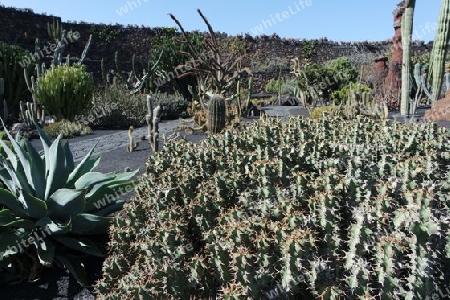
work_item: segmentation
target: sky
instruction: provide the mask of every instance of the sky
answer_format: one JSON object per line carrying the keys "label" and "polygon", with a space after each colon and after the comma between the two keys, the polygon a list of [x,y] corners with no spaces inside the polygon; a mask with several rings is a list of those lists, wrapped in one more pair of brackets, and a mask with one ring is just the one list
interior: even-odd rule
{"label": "sky", "polygon": [[[195,30],[208,31],[196,10],[200,9],[210,22],[214,30],[232,35],[248,33],[253,36],[277,34],[281,38],[312,39],[327,38],[334,41],[383,41],[391,39],[394,33],[392,12],[401,0],[345,0],[341,1],[329,0],[230,0],[223,1],[207,0],[77,0],[0,0],[0,4],[6,7],[30,8],[37,13],[44,13],[61,17],[63,21],[82,21],[95,23],[133,25],[152,27],[177,27],[168,14],[173,13],[187,31]],[[426,42],[434,40],[441,2],[441,0],[418,0],[415,7],[413,40],[422,40]]]}

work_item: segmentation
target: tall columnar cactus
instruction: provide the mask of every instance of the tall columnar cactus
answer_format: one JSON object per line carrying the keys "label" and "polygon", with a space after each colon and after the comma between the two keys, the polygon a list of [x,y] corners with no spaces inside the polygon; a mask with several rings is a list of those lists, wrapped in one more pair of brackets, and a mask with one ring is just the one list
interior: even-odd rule
{"label": "tall columnar cactus", "polygon": [[53,18],[52,24],[48,23],[47,24],[47,33],[50,38],[57,42],[61,39],[63,29],[62,28],[61,23],[59,18]]}
{"label": "tall columnar cactus", "polygon": [[158,152],[159,130],[159,123],[162,111],[162,110],[161,106],[157,106],[153,109],[152,99],[150,95],[147,95],[147,107],[148,113],[146,116],[146,120],[148,127],[148,137],[149,143],[151,146],[154,152]]}
{"label": "tall columnar cactus", "polygon": [[404,13],[402,17],[401,28],[403,57],[402,72],[402,87],[400,103],[400,114],[405,116],[408,112],[408,105],[410,105],[410,98],[411,84],[410,80],[411,66],[411,39],[413,28],[413,19],[415,3],[415,0],[405,0],[405,9]]}
{"label": "tall columnar cactus", "polygon": [[139,146],[139,142],[135,142],[134,133],[134,126],[130,126],[128,130],[129,144],[126,148],[128,152],[133,152]]}
{"label": "tall columnar cactus", "polygon": [[450,0],[443,0],[442,2],[440,14],[438,22],[438,27],[436,31],[437,33],[433,45],[433,47],[430,58],[430,67],[429,72],[430,76],[427,78],[431,81],[432,87],[432,95],[431,104],[433,105],[439,98],[442,85],[442,81],[444,73],[445,63],[445,59],[447,51],[447,46],[450,40]]}
{"label": "tall columnar cactus", "polygon": [[450,70],[448,70],[445,75],[444,77],[445,79],[446,91],[450,91]]}
{"label": "tall columnar cactus", "polygon": [[31,63],[30,53],[21,48],[21,47],[0,42],[0,78],[4,78],[4,98],[7,102],[8,106],[11,111],[16,111],[19,106],[19,101],[24,98],[28,98],[29,96],[23,74],[24,69],[31,71],[33,67]]}
{"label": "tall columnar cactus", "polygon": [[45,122],[45,110],[40,108],[36,102],[28,102],[24,103],[23,101],[20,101],[20,116],[23,121],[30,127],[33,127],[36,123],[40,125],[41,126],[43,126]]}
{"label": "tall columnar cactus", "polygon": [[6,122],[9,114],[6,99],[5,101],[3,94],[4,96],[4,78],[0,78],[0,101],[4,102],[3,103],[3,113],[2,117],[4,122]]}
{"label": "tall columnar cactus", "polygon": [[154,152],[157,152],[159,147],[159,123],[161,116],[162,111],[162,107],[159,105],[155,107],[153,111],[152,130],[152,138],[151,142],[152,146]]}
{"label": "tall columnar cactus", "polygon": [[389,113],[387,104],[384,102],[380,103],[376,102],[376,100],[372,98],[371,93],[367,91],[363,91],[360,84],[355,84],[357,85],[350,84],[348,94],[348,98],[343,107],[343,111],[345,116],[349,119],[353,119],[360,114],[370,116],[376,118],[383,119],[387,119]]}
{"label": "tall columnar cactus", "polygon": [[214,134],[218,133],[225,127],[226,121],[226,106],[224,98],[217,94],[211,96],[209,103],[208,112],[208,130],[209,134]]}

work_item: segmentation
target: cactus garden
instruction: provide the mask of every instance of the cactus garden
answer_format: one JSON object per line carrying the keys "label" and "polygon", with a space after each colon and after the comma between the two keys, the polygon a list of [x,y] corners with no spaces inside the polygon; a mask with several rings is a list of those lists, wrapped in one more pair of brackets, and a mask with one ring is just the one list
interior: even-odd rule
{"label": "cactus garden", "polygon": [[[388,42],[336,43],[325,38],[312,40],[243,35],[229,36],[214,29],[212,20],[201,9],[191,12],[205,31],[189,30],[177,13],[167,13],[172,27],[141,28],[79,22],[62,22],[61,18],[0,5],[0,21],[18,17],[17,26],[0,35],[0,283],[5,299],[187,299],[320,299],[324,300],[357,299],[445,299],[450,293],[450,0],[441,0],[433,43],[426,45],[413,39],[416,1],[403,1],[393,8],[394,36]],[[24,19],[31,20],[25,32],[22,27]]]}
{"label": "cactus garden", "polygon": [[149,158],[146,173],[139,181],[136,195],[126,204],[120,218],[116,218],[110,230],[110,254],[103,266],[103,279],[96,284],[96,291],[101,299],[241,299],[261,299],[279,289],[279,293],[291,299],[422,299],[445,287],[449,280],[450,245],[449,234],[449,200],[450,156],[449,131],[431,124],[423,124],[412,127],[389,121],[379,122],[365,118],[348,121],[338,118],[318,119],[291,118],[285,122],[269,119],[258,122],[241,132],[227,131],[196,144],[169,144],[159,153]]}

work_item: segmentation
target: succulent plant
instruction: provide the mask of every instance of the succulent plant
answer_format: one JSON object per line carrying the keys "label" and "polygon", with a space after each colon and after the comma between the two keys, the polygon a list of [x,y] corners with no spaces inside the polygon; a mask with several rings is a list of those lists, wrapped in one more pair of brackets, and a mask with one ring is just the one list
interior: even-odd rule
{"label": "succulent plant", "polygon": [[0,180],[3,184],[0,189],[0,241],[0,270],[3,279],[18,276],[34,279],[42,266],[50,266],[57,262],[66,268],[81,284],[85,283],[85,271],[79,257],[87,255],[104,256],[103,245],[98,235],[105,234],[113,218],[109,215],[120,209],[126,201],[120,197],[120,191],[134,183],[129,180],[138,172],[112,173],[103,174],[93,171],[99,163],[100,157],[92,158],[93,147],[79,164],[75,165],[68,143],[62,144],[60,135],[52,142],[41,128],[35,124],[40,136],[43,147],[43,154],[38,153],[28,140],[22,138],[18,133],[14,139],[9,132],[5,130],[11,144],[10,147],[0,139],[0,145],[4,148],[0,154]]}
{"label": "succulent plant", "polygon": [[4,78],[0,78],[0,101],[2,101],[3,105],[3,112],[2,117],[4,122],[7,122],[9,115],[9,113],[7,103],[5,99],[4,98]]}
{"label": "succulent plant", "polygon": [[212,95],[209,101],[208,108],[208,119],[207,121],[209,134],[214,134],[218,133],[225,127],[226,123],[226,108],[225,99],[219,95]]}
{"label": "succulent plant", "polygon": [[147,107],[148,113],[146,117],[146,121],[148,126],[148,136],[149,142],[154,152],[157,152],[159,147],[158,148],[159,136],[159,124],[162,112],[162,109],[160,105],[157,106],[153,109],[152,101],[153,102],[151,95],[147,95]]}
{"label": "succulent plant", "polygon": [[430,65],[429,72],[430,76],[428,78],[432,86],[432,90],[433,92],[431,100],[432,106],[439,98],[442,85],[442,80],[444,75],[445,69],[445,57],[447,52],[446,47],[450,41],[450,28],[449,24],[450,12],[450,0],[443,0],[441,5],[440,12],[438,20],[438,26],[437,31],[430,56]]}
{"label": "succulent plant", "polygon": [[0,42],[0,78],[3,78],[4,82],[4,87],[3,96],[1,101],[3,105],[3,100],[6,100],[9,111],[16,111],[19,107],[19,101],[29,97],[25,80],[23,75],[24,69],[29,72],[33,69],[33,65],[29,63],[31,54],[27,51],[18,46],[13,45],[9,45],[3,42]]}
{"label": "succulent plant", "polygon": [[146,174],[136,187],[136,195],[124,206],[121,218],[115,219],[110,229],[110,253],[103,266],[103,278],[94,286],[98,299],[125,299],[139,296],[155,299],[262,299],[276,291],[289,299],[396,299],[404,296],[409,299],[424,299],[450,283],[449,199],[450,132],[431,123],[416,124],[410,127],[386,119],[380,120],[359,116],[352,120],[337,118],[307,119],[298,117],[285,120],[261,119],[242,131],[224,130],[222,134],[213,135],[197,144],[175,142],[166,144],[161,151],[148,158]]}
{"label": "succulent plant", "polygon": [[401,43],[403,56],[402,60],[401,79],[401,88],[400,111],[400,115],[405,115],[409,113],[411,87],[410,74],[412,68],[411,65],[411,44],[413,29],[413,19],[416,0],[405,0],[403,4],[404,10],[401,23]]}
{"label": "succulent plant", "polygon": [[128,130],[129,144],[126,149],[127,149],[128,152],[134,152],[137,147],[139,146],[139,142],[135,142],[134,131],[134,127],[132,126],[130,126]]}
{"label": "succulent plant", "polygon": [[41,104],[49,114],[54,115],[57,120],[66,119],[71,121],[78,115],[82,114],[89,107],[94,87],[92,75],[86,71],[84,65],[76,65],[72,66],[64,65],[60,65],[52,68],[46,71],[44,75],[39,79],[36,88],[36,96],[37,102]]}
{"label": "succulent plant", "polygon": [[75,122],[71,122],[66,120],[63,120],[58,122],[47,124],[43,129],[48,136],[52,138],[56,138],[59,134],[64,138],[72,138],[76,136],[81,136],[91,134],[93,132],[91,128],[85,125],[80,124]]}

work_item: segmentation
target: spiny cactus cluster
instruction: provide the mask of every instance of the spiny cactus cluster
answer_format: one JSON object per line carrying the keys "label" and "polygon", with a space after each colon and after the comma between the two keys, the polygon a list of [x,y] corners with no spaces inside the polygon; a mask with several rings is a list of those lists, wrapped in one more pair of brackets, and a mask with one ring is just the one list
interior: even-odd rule
{"label": "spiny cactus cluster", "polygon": [[450,192],[450,132],[431,123],[408,126],[387,120],[377,121],[365,117],[349,121],[333,118],[316,120],[293,118],[285,122],[278,120],[262,120],[239,132],[227,130],[221,135],[214,135],[198,144],[169,143],[147,161],[147,172],[138,183],[136,196],[125,205],[123,213],[110,228],[110,253],[103,266],[103,277],[94,288],[99,299],[266,299],[274,289],[282,290],[287,299],[423,299],[450,284]]}
{"label": "spiny cactus cluster", "polygon": [[350,119],[356,118],[355,117],[360,114],[373,117],[375,118],[384,119],[388,118],[388,113],[389,113],[387,104],[384,102],[379,103],[371,96],[371,92],[362,90],[362,86],[359,84],[350,84],[348,94],[348,98],[344,105],[343,110],[344,115]]}

